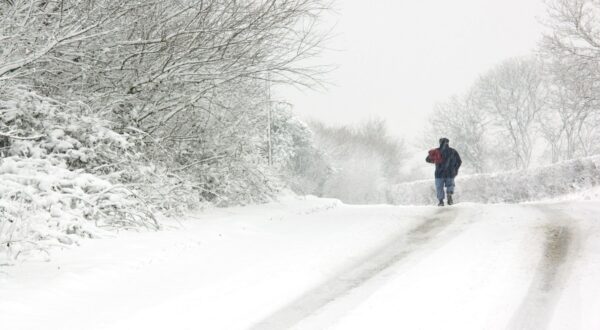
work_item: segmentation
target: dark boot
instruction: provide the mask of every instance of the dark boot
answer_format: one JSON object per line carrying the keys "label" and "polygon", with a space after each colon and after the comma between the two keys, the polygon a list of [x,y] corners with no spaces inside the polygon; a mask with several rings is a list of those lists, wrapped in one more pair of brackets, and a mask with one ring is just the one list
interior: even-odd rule
{"label": "dark boot", "polygon": [[439,200],[438,206],[444,206],[444,201],[443,200]]}
{"label": "dark boot", "polygon": [[452,205],[453,203],[452,193],[448,193],[447,196],[447,201],[448,205]]}

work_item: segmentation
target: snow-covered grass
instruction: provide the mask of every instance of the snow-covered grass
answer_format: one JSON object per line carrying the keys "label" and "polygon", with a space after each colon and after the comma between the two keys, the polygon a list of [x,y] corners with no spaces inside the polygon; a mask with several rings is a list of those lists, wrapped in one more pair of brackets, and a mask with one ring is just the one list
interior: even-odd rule
{"label": "snow-covered grass", "polygon": [[[589,189],[600,184],[600,156],[592,156],[563,162],[551,165],[526,170],[464,176],[460,175],[456,178],[456,196],[458,201],[485,203],[511,203],[549,199]],[[401,205],[429,205],[437,203],[433,178],[429,180],[423,180],[399,184],[390,188],[388,194],[388,202]]]}

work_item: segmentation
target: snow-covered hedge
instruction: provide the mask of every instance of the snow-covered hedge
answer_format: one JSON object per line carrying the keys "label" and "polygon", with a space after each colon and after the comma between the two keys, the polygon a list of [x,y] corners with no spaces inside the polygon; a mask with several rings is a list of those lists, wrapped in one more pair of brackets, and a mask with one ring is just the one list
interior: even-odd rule
{"label": "snow-covered hedge", "polygon": [[59,243],[70,244],[79,237],[93,237],[104,227],[120,228],[143,227],[158,228],[158,224],[148,206],[134,186],[127,184],[131,172],[135,172],[135,164],[140,155],[135,150],[134,137],[113,131],[108,122],[101,120],[80,104],[64,104],[42,96],[22,86],[1,85],[0,90],[0,142],[2,157],[0,161],[0,254],[14,255]]}
{"label": "snow-covered hedge", "polygon": [[[459,201],[486,203],[511,203],[537,200],[554,197],[600,185],[600,155],[562,162],[552,165],[526,170],[464,176],[459,175],[456,180],[456,196]],[[388,192],[388,202],[401,205],[430,205],[437,203],[435,195],[434,180],[432,179],[399,184],[392,187]]]}

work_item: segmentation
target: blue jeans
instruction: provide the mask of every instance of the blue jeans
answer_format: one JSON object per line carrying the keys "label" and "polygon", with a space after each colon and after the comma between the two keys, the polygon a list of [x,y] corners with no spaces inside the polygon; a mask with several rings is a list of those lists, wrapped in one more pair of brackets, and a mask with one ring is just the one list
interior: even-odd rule
{"label": "blue jeans", "polygon": [[446,188],[446,192],[450,194],[454,194],[454,186],[455,188],[454,178],[435,178],[435,182],[437,197],[439,201],[444,200],[445,196],[444,185]]}

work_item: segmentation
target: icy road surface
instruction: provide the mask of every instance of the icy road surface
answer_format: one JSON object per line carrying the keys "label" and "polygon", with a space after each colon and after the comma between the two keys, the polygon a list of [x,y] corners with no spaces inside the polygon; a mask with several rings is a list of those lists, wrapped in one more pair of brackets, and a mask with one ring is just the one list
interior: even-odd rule
{"label": "icy road surface", "polygon": [[309,198],[302,200],[291,199],[269,205],[209,211],[191,218],[169,223],[170,230],[147,233],[121,233],[111,238],[81,241],[81,246],[65,250],[55,250],[50,261],[30,260],[0,267],[0,329],[389,329],[600,329],[600,202],[582,201],[512,205],[461,204],[449,207],[347,206],[332,200]]}

